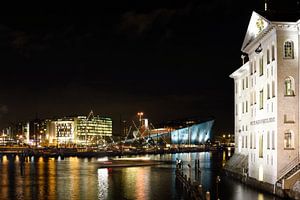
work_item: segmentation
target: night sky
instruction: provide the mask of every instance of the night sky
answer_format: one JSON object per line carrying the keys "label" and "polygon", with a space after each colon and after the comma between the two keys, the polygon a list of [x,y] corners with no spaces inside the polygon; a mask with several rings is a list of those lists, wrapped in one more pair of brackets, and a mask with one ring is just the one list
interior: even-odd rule
{"label": "night sky", "polygon": [[199,116],[204,119],[211,116],[216,117],[215,128],[217,133],[223,131],[232,132],[234,127],[233,117],[233,80],[229,78],[230,74],[241,66],[241,47],[251,15],[253,10],[263,10],[263,0],[246,0],[240,1],[228,0],[216,1],[187,0],[183,1],[174,0],[170,1],[99,1],[99,5],[86,4],[82,2],[78,4],[40,5],[33,7],[22,5],[1,8],[0,31],[0,64],[1,68],[0,79],[0,128],[6,127],[9,123],[33,119],[36,117],[43,118],[67,116],[81,114],[87,115],[91,109],[97,114],[112,117],[115,125],[114,132],[118,131],[120,118],[130,120],[134,118],[139,111],[143,111],[146,117],[154,124],[168,120]]}

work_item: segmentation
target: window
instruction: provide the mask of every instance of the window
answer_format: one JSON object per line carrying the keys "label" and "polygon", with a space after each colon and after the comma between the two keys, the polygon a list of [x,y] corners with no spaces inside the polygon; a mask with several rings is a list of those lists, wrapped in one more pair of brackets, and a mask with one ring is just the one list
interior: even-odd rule
{"label": "window", "polygon": [[272,81],[272,97],[275,97],[275,81]]}
{"label": "window", "polygon": [[242,148],[244,148],[244,136],[242,136]]}
{"label": "window", "polygon": [[248,101],[246,101],[246,113],[248,113]]}
{"label": "window", "polygon": [[247,143],[248,145],[247,136],[245,136],[245,137],[245,148],[248,148],[248,146]]}
{"label": "window", "polygon": [[294,54],[293,43],[292,41],[286,41],[284,44],[284,58],[289,58],[293,59],[294,58]]}
{"label": "window", "polygon": [[261,134],[259,138],[259,158],[263,158],[263,134]]}
{"label": "window", "polygon": [[253,148],[256,149],[256,133],[254,133],[253,136]]}
{"label": "window", "polygon": [[254,62],[250,61],[250,75],[253,75],[253,63]]}
{"label": "window", "polygon": [[271,51],[272,55],[272,61],[276,60],[275,59],[275,47],[273,43]]}
{"label": "window", "polygon": [[263,74],[264,67],[263,64],[263,57],[264,56],[260,57],[259,62],[259,73],[261,77]]}
{"label": "window", "polygon": [[267,50],[267,64],[271,63],[270,62],[270,52],[268,48]]}
{"label": "window", "polygon": [[244,91],[245,86],[245,82],[243,78],[242,83],[242,88]]}
{"label": "window", "polygon": [[289,77],[285,79],[285,96],[292,96],[296,95],[294,93],[294,79],[291,77]]}
{"label": "window", "polygon": [[293,148],[293,135],[291,131],[289,130],[285,132],[284,135],[284,147],[285,149],[289,149]]}
{"label": "window", "polygon": [[244,102],[242,102],[242,113],[244,113]]}
{"label": "window", "polygon": [[246,88],[248,88],[248,77],[246,77]]}
{"label": "window", "polygon": [[256,60],[254,60],[253,69],[254,67],[254,73],[256,73]]}
{"label": "window", "polygon": [[252,133],[250,133],[250,149],[252,149],[252,141],[253,143],[252,137]]}
{"label": "window", "polygon": [[267,135],[267,149],[270,149],[270,132],[268,130]]}
{"label": "window", "polygon": [[270,84],[267,84],[267,99],[270,99]]}
{"label": "window", "polygon": [[260,102],[259,106],[260,104],[260,109],[263,109],[263,90],[261,90],[260,93],[260,101],[259,104]]}

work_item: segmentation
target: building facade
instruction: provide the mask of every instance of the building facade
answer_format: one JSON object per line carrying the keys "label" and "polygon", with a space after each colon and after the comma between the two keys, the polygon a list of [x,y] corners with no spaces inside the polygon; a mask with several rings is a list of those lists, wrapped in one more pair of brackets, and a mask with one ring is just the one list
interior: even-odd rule
{"label": "building facade", "polygon": [[280,182],[285,190],[284,182],[288,181],[290,177],[286,175],[299,165],[299,114],[300,110],[299,103],[299,81],[300,73],[299,69],[300,19],[296,22],[286,22],[270,21],[257,13],[253,12],[250,20],[245,38],[242,47],[242,52],[247,55],[248,61],[244,62],[242,66],[229,76],[234,79],[235,121],[235,137],[236,153],[244,155],[248,157],[248,169],[246,169],[247,175],[257,180],[275,185]]}
{"label": "building facade", "polygon": [[18,123],[15,128],[14,136],[9,136],[6,132],[5,135],[11,139],[15,138],[14,139],[20,143],[24,143],[33,146],[56,146],[91,145],[98,146],[96,145],[104,144],[107,140],[111,140],[112,134],[112,119],[108,117],[94,116],[92,111],[89,116],[83,116],[67,117],[52,119],[44,119],[46,120],[37,119],[27,122],[22,123]]}

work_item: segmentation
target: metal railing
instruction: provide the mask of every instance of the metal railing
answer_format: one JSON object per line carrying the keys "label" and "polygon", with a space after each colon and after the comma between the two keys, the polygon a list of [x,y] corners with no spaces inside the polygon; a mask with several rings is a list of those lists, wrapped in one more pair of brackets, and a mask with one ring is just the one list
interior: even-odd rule
{"label": "metal railing", "polygon": [[279,175],[278,177],[280,177],[276,180],[279,181],[281,179],[289,172],[295,167],[299,164],[299,155],[294,159],[287,165],[282,169],[280,170]]}

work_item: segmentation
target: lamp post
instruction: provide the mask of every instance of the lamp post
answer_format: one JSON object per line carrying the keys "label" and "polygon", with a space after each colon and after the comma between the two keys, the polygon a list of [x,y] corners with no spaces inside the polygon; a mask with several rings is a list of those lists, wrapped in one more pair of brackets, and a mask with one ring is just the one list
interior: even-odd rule
{"label": "lamp post", "polygon": [[142,122],[141,124],[143,113],[144,112],[138,112],[137,115],[139,116],[140,128],[142,124]]}

